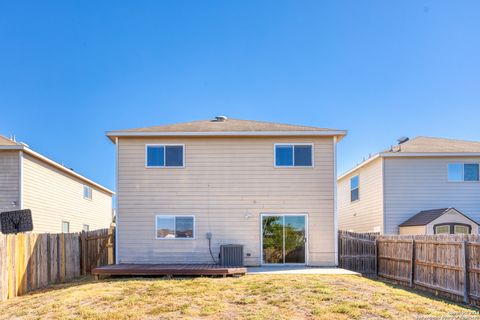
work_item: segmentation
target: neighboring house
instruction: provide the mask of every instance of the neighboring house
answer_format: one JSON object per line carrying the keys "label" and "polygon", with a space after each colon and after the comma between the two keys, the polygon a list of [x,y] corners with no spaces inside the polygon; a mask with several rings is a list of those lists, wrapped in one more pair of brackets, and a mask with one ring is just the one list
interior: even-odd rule
{"label": "neighboring house", "polygon": [[454,208],[444,208],[440,209],[425,210],[418,213],[406,221],[399,225],[400,234],[413,235],[438,234],[478,234],[479,227],[477,222],[474,221],[459,211]]}
{"label": "neighboring house", "polygon": [[[479,178],[480,142],[475,142],[429,137],[417,137],[403,142],[389,150],[375,155],[344,174],[338,178],[338,195],[339,229],[360,232],[380,232],[386,234],[399,234],[399,226],[421,211],[442,208],[454,208],[473,221],[480,222],[480,183]],[[435,230],[429,227],[424,230],[428,235]],[[466,229],[456,228],[459,232]],[[472,228],[472,233],[479,229]]]}
{"label": "neighboring house", "polygon": [[84,230],[91,230],[109,227],[112,221],[112,198],[113,192],[66,167],[45,157],[34,151],[24,144],[15,142],[0,135],[0,212],[28,209],[32,210],[33,232],[42,233],[77,232]]}
{"label": "neighboring house", "polygon": [[[244,260],[246,265],[254,266],[264,264],[305,264],[319,266],[336,266],[336,214],[335,210],[336,160],[336,143],[345,135],[346,131],[274,123],[231,119],[217,117],[213,120],[197,121],[178,124],[108,132],[107,136],[117,145],[117,263],[211,263],[218,260],[220,244],[239,244],[244,246]],[[211,236],[211,253],[209,249],[209,236]]]}

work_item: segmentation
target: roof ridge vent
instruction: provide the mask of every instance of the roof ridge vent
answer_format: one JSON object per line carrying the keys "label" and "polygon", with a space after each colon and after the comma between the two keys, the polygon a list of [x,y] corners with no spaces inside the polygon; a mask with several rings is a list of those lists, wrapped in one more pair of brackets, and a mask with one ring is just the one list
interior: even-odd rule
{"label": "roof ridge vent", "polygon": [[218,122],[223,122],[227,120],[228,119],[227,117],[223,115],[218,115],[220,116],[215,116],[215,118],[211,121]]}

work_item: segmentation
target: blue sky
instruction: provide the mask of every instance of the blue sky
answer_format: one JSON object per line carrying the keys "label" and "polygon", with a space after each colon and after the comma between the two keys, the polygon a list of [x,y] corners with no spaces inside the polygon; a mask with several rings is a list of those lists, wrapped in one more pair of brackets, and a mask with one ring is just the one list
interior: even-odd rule
{"label": "blue sky", "polygon": [[8,136],[13,134],[36,150],[111,188],[114,184],[114,147],[103,134],[107,130],[146,126],[210,118],[221,113],[230,117],[349,129],[349,136],[339,144],[339,173],[343,172],[366,157],[395,143],[398,137],[424,135],[480,140],[480,1],[232,1],[197,1],[2,1],[0,5],[0,133]]}

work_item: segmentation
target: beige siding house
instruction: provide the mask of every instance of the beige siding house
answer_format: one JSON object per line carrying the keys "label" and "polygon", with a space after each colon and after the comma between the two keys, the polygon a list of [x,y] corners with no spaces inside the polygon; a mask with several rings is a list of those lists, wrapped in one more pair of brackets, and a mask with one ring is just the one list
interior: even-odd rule
{"label": "beige siding house", "polygon": [[345,135],[345,131],[262,122],[230,119],[218,116],[215,120],[197,121],[179,124],[108,132],[108,136],[117,146],[118,205],[117,210],[117,263],[217,263],[221,244],[238,244],[244,246],[244,263],[250,266],[263,265],[304,264],[322,266],[332,266],[336,264],[336,228],[335,191],[336,143]]}
{"label": "beige siding house", "polygon": [[[475,142],[429,137],[419,137],[401,143],[390,150],[380,153],[363,162],[338,178],[338,204],[340,229],[362,232],[381,232],[387,234],[399,233],[399,226],[420,211],[442,208],[454,208],[476,222],[480,221],[480,183],[479,178],[480,142]],[[424,228],[427,234],[435,233],[433,228]],[[420,230],[411,225],[409,230]],[[358,182],[358,187],[354,188]]]}
{"label": "beige siding house", "polygon": [[34,227],[33,232],[40,233],[78,232],[87,229],[91,230],[109,227],[112,221],[112,191],[61,165],[47,158],[32,150],[24,144],[17,143],[0,135],[0,212],[28,209],[32,210],[32,218]]}

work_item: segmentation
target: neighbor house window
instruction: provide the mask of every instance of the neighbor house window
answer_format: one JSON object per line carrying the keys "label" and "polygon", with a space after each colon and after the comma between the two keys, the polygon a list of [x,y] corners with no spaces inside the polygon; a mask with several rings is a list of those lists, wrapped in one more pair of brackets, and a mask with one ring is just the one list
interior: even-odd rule
{"label": "neighbor house window", "polygon": [[449,223],[445,224],[443,224],[434,226],[435,235],[436,234],[470,234],[471,232],[471,226],[463,224]]}
{"label": "neighbor house window", "polygon": [[83,229],[82,230],[86,232],[90,231],[89,230],[89,225],[85,224],[83,224]]}
{"label": "neighbor house window", "polygon": [[479,181],[479,163],[453,163],[448,165],[448,181]]}
{"label": "neighbor house window", "polygon": [[454,234],[470,234],[470,228],[469,226],[461,225],[454,225]]}
{"label": "neighbor house window", "polygon": [[353,177],[350,180],[351,199],[351,203],[352,202],[359,200],[359,177],[358,175]]}
{"label": "neighbor house window", "polygon": [[184,165],[184,145],[146,145],[146,167],[183,167]]}
{"label": "neighbor house window", "polygon": [[157,215],[156,218],[156,239],[192,239],[195,237],[194,226],[194,216],[186,216],[180,215],[176,216],[168,215]]}
{"label": "neighbor house window", "polygon": [[435,226],[435,234],[450,234],[450,225],[438,225],[440,226]]}
{"label": "neighbor house window", "polygon": [[65,233],[69,233],[70,228],[69,229],[70,224],[69,226],[69,222],[65,221],[62,221],[62,232]]}
{"label": "neighbor house window", "polygon": [[275,147],[275,167],[313,167],[313,158],[312,145],[306,144],[276,144]]}
{"label": "neighbor house window", "polygon": [[92,188],[88,186],[84,185],[83,188],[83,197],[84,199],[88,199],[91,200],[92,198]]}

